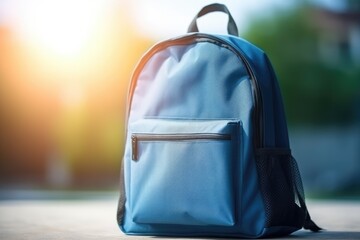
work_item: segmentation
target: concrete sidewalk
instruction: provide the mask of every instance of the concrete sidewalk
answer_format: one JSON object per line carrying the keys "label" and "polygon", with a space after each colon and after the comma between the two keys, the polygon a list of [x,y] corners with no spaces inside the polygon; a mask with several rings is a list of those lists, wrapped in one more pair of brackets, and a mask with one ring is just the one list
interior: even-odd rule
{"label": "concrete sidewalk", "polygon": [[[126,236],[119,229],[115,220],[117,200],[115,196],[105,199],[81,200],[4,200],[0,201],[0,240],[25,239],[150,239],[155,237]],[[319,233],[313,233],[301,230],[290,236],[282,239],[360,239],[360,202],[354,201],[308,201],[308,206],[311,214],[314,221],[327,230]],[[171,238],[159,238],[163,240]],[[198,240],[206,238],[195,238]]]}

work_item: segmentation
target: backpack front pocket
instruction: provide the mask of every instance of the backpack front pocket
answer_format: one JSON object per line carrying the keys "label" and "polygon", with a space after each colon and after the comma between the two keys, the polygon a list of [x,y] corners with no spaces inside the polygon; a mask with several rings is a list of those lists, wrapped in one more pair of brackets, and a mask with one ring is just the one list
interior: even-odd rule
{"label": "backpack front pocket", "polygon": [[131,212],[133,221],[138,223],[157,224],[207,225],[231,226],[235,224],[235,209],[234,162],[237,157],[237,145],[239,138],[239,122],[224,120],[197,121],[187,120],[167,120],[145,119],[134,123],[131,127],[131,135],[129,139],[131,148],[130,201]]}

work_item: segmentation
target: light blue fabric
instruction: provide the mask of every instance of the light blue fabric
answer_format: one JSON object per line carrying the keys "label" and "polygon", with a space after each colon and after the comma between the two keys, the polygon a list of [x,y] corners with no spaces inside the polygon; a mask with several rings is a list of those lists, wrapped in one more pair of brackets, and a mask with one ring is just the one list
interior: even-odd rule
{"label": "light blue fabric", "polygon": [[[150,136],[154,134],[165,136],[170,134],[195,137],[190,140],[163,140],[159,141],[155,139],[138,142],[138,160],[130,162],[130,180],[131,184],[129,198],[132,214],[132,220],[137,223],[181,224],[186,225],[204,225],[231,226],[235,224],[235,196],[234,185],[236,172],[234,172],[233,163],[237,161],[235,152],[238,144],[239,127],[237,122],[221,121],[155,120],[141,120],[129,126],[132,135],[143,134]],[[207,134],[226,134],[230,139],[210,139]]]}
{"label": "light blue fabric", "polygon": [[[226,47],[210,42],[198,42],[188,45],[177,45],[169,46],[151,56],[139,73],[131,100],[128,122],[129,130],[126,143],[124,158],[125,191],[126,196],[124,220],[121,226],[122,230],[129,234],[156,235],[199,235],[257,237],[264,233],[265,213],[259,186],[254,158],[252,125],[251,118],[254,106],[250,77],[241,59]],[[223,131],[231,133],[237,139],[235,145],[220,141],[176,142],[144,142],[139,144],[139,161],[132,161],[131,133],[182,133],[186,132],[209,133],[222,133]],[[221,36],[217,36],[238,47],[235,39]],[[238,122],[238,129],[228,122]],[[251,50],[262,56],[260,50]]]}

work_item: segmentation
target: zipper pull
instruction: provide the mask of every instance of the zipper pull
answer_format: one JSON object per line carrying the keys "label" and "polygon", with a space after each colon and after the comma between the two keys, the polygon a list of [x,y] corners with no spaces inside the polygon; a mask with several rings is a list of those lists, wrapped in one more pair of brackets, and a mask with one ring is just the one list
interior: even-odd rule
{"label": "zipper pull", "polygon": [[138,155],[137,142],[138,141],[136,136],[134,135],[133,134],[131,138],[132,144],[132,160],[136,161],[138,159]]}

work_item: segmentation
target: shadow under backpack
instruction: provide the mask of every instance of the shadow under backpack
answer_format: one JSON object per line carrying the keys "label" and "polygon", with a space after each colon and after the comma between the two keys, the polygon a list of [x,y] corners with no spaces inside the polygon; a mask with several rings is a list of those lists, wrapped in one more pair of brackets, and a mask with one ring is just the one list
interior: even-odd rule
{"label": "shadow under backpack", "polygon": [[[227,8],[221,4],[212,4],[203,8],[195,17],[190,26],[187,34],[156,44],[142,57],[133,74],[128,94],[125,149],[120,177],[120,197],[117,215],[118,224],[123,232],[130,235],[243,237],[250,238],[270,237],[286,235],[303,228],[315,231],[321,230],[310,218],[305,202],[302,184],[296,161],[291,154],[284,111],[279,88],[274,72],[265,53],[250,43],[238,37],[237,28]],[[228,30],[230,35],[219,35],[199,33],[196,22],[197,18],[214,11],[220,11],[229,15]]]}

